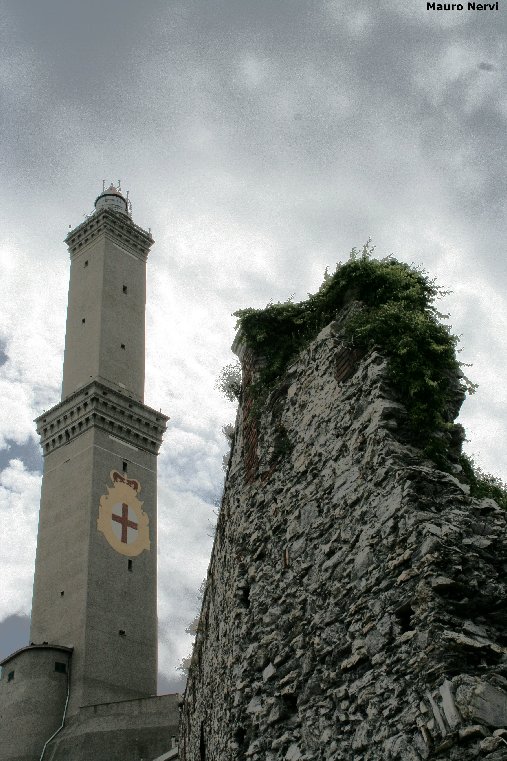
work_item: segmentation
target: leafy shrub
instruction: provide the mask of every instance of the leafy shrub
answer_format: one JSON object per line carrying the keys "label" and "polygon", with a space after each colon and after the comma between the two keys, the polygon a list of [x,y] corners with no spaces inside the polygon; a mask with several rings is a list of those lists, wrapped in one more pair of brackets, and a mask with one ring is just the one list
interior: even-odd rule
{"label": "leafy shrub", "polygon": [[435,300],[446,293],[420,269],[389,257],[380,261],[372,258],[373,248],[368,240],[361,253],[353,249],[347,263],[338,264],[332,276],[326,270],[322,285],[315,294],[309,294],[307,300],[297,303],[291,301],[268,304],[265,309],[245,309],[235,312],[246,343],[263,362],[252,391],[257,403],[253,409],[259,410],[265,398],[291,361],[320,331],[335,318],[344,305],[354,299],[362,303],[364,309],[353,314],[344,326],[344,338],[350,345],[367,350],[377,346],[388,360],[389,379],[407,410],[411,440],[441,465],[445,465],[449,431],[466,392],[473,393],[476,387],[463,374],[456,356],[457,339],[440,320],[443,316],[434,307]]}
{"label": "leafy shrub", "polygon": [[473,458],[470,457],[463,453],[460,459],[460,463],[470,485],[470,490],[471,496],[479,498],[493,498],[502,508],[507,509],[507,484],[503,482],[498,478],[489,474],[484,473],[481,468],[475,465]]}
{"label": "leafy shrub", "polygon": [[241,388],[241,365],[237,362],[225,366],[221,371],[216,383],[215,387],[223,393],[229,401],[233,402],[239,399]]}

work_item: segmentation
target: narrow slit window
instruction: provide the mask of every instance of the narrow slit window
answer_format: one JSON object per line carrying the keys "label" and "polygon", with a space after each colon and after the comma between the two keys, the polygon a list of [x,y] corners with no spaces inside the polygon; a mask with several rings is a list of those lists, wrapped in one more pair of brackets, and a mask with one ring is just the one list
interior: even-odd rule
{"label": "narrow slit window", "polygon": [[123,293],[126,294],[127,294],[128,290],[127,286],[125,285],[123,285]]}
{"label": "narrow slit window", "polygon": [[119,636],[121,637],[125,637],[126,635],[126,634],[125,630],[120,629],[119,632]]}
{"label": "narrow slit window", "polygon": [[10,682],[14,680],[14,675],[15,673],[16,672],[12,671],[8,673],[8,682]]}
{"label": "narrow slit window", "polygon": [[125,348],[125,344],[122,343],[121,345],[121,349],[125,350],[126,346]]}
{"label": "narrow slit window", "polygon": [[122,466],[122,468],[123,472],[127,472],[127,461],[123,461]]}
{"label": "narrow slit window", "polygon": [[84,267],[88,267],[88,262],[89,264],[88,260],[85,260],[84,265]]}
{"label": "narrow slit window", "polygon": [[202,721],[200,731],[200,748],[199,746],[200,754],[200,761],[206,761],[206,744],[205,737],[204,724]]}
{"label": "narrow slit window", "polygon": [[128,562],[128,571],[132,572],[133,570],[133,563],[132,559],[129,559]]}
{"label": "narrow slit window", "polygon": [[85,318],[82,318],[82,324],[85,324],[86,320]]}

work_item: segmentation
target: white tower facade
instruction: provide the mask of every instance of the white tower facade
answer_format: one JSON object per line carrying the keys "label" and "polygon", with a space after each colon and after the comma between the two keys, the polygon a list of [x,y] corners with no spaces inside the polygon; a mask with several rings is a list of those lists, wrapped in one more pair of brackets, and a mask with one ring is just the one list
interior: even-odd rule
{"label": "white tower facade", "polygon": [[174,757],[178,727],[178,694],[157,696],[157,456],[168,417],[144,404],[146,261],[153,240],[150,234],[132,222],[127,198],[112,185],[96,199],[94,213],[66,236],[71,262],[61,402],[35,420],[43,449],[44,462],[32,609],[30,644],[0,662],[0,761],[134,761]]}
{"label": "white tower facade", "polygon": [[128,214],[127,201],[113,185],[96,199],[96,212],[67,236],[71,262],[61,403],[36,420],[45,455],[33,599],[31,641],[55,643],[73,648],[69,715],[85,705],[152,695],[156,692],[157,665],[156,558],[156,519],[157,455],[167,417],[143,404],[144,390],[146,263],[152,236],[132,222]]}

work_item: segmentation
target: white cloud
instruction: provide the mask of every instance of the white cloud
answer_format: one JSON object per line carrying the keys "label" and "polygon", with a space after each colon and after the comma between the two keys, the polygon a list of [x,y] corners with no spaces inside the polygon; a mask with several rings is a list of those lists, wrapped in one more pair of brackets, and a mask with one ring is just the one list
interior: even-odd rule
{"label": "white cloud", "polygon": [[206,576],[212,540],[213,528],[216,517],[213,510],[217,508],[198,497],[191,491],[176,491],[161,478],[159,485],[159,528],[158,532],[159,552],[159,602],[160,658],[159,669],[168,676],[190,651],[193,638],[184,631],[197,613],[197,592],[201,583]]}
{"label": "white cloud", "polygon": [[507,436],[507,419],[504,412],[507,407],[507,392],[504,381],[505,371],[505,337],[507,333],[507,300],[502,292],[497,290],[487,269],[482,271],[478,264],[472,241],[462,239],[461,248],[443,233],[435,229],[426,231],[435,248],[434,259],[430,267],[431,274],[444,289],[453,291],[436,304],[440,312],[448,313],[452,332],[460,337],[458,359],[471,367],[463,367],[463,372],[474,383],[479,384],[476,392],[465,400],[459,418],[466,430],[468,441],[464,448],[467,453],[473,454],[476,462],[482,469],[507,481],[507,456],[498,444]]}
{"label": "white cloud", "polygon": [[270,72],[270,62],[267,58],[261,59],[253,55],[246,55],[239,63],[240,81],[250,88],[256,88],[262,85],[266,85]]}
{"label": "white cloud", "polygon": [[325,7],[333,22],[338,22],[343,25],[354,40],[361,41],[367,40],[371,35],[375,27],[374,14],[371,8],[354,6],[341,0],[327,0]]}
{"label": "white cloud", "polygon": [[40,474],[27,471],[20,460],[11,460],[8,467],[0,472],[0,513],[2,520],[2,561],[4,568],[0,590],[0,620],[14,614],[30,614],[35,555],[36,535],[40,494]]}
{"label": "white cloud", "polygon": [[[42,407],[55,403],[61,381],[61,366],[64,326],[62,322],[66,292],[65,275],[55,267],[49,279],[44,267],[33,266],[33,261],[13,240],[0,243],[0,265],[3,275],[3,299],[0,323],[0,338],[8,359],[0,368],[0,383],[2,402],[0,409],[0,445],[5,446],[5,439],[11,439],[20,444],[35,436],[33,419],[42,412]],[[54,291],[49,286],[50,282],[55,285]]]}

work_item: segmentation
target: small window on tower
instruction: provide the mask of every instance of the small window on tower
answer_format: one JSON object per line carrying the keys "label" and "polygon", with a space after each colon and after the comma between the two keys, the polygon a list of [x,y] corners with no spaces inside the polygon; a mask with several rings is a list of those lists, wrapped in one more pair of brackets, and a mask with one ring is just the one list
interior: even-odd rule
{"label": "small window on tower", "polygon": [[84,265],[84,267],[88,267],[88,262],[89,264],[88,260],[85,260]]}
{"label": "small window on tower", "polygon": [[65,596],[64,595],[64,593],[63,589],[60,593],[61,597]]}
{"label": "small window on tower", "polygon": [[123,472],[127,472],[127,461],[123,461],[122,466]]}
{"label": "small window on tower", "polygon": [[125,295],[128,291],[128,289],[126,285],[123,285],[123,292]]}
{"label": "small window on tower", "polygon": [[12,671],[8,673],[8,682],[10,682],[14,680],[14,671]]}
{"label": "small window on tower", "polygon": [[121,344],[121,349],[125,350],[125,344]]}
{"label": "small window on tower", "polygon": [[82,324],[85,324],[86,320],[85,318],[82,318]]}
{"label": "small window on tower", "polygon": [[133,570],[133,563],[132,559],[129,559],[128,562],[128,571],[132,572]]}
{"label": "small window on tower", "polygon": [[125,637],[126,635],[126,634],[125,630],[121,630],[120,628],[119,632],[119,636],[121,637]]}
{"label": "small window on tower", "polygon": [[66,664],[62,662],[55,662],[55,671],[59,673],[66,673],[67,671]]}

